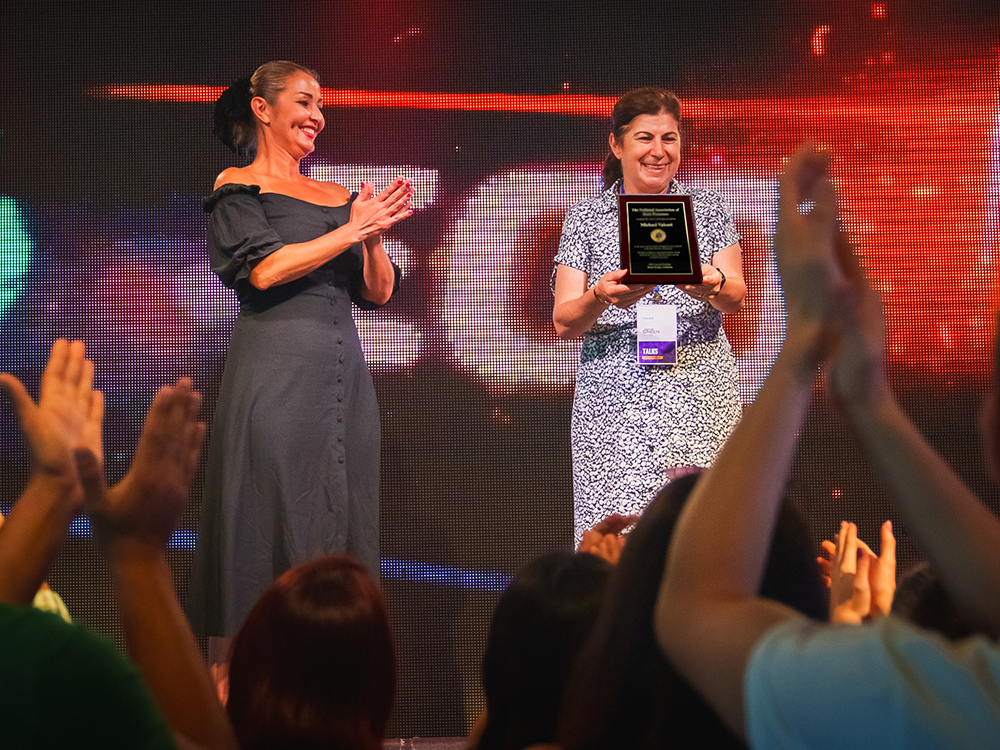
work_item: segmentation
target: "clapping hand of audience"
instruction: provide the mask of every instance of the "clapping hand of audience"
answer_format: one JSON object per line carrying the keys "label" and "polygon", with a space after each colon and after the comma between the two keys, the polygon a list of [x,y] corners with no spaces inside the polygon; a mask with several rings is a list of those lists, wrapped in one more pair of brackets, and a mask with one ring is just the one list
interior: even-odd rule
{"label": "clapping hand of audience", "polygon": [[603,558],[614,565],[619,560],[627,538],[622,532],[638,522],[639,516],[634,515],[626,516],[615,513],[608,516],[592,529],[584,532],[577,551],[590,553]]}
{"label": "clapping hand of audience", "polygon": [[843,522],[835,544],[825,540],[821,545],[829,555],[829,559],[818,558],[826,574],[831,591],[830,606],[830,621],[836,623],[861,624],[864,617],[868,615],[871,607],[871,590],[869,580],[869,551],[866,544],[857,539],[856,524]]}
{"label": "clapping hand of audience", "polygon": [[34,403],[23,384],[11,374],[0,374],[0,383],[9,393],[21,426],[28,443],[32,474],[58,477],[73,482],[76,476],[73,455],[75,448],[89,450],[99,458],[103,455],[101,440],[101,427],[103,416],[103,398],[101,393],[92,389],[94,371],[92,363],[85,358],[85,347],[82,342],[59,339],[53,343],[49,359],[41,379],[39,402]]}
{"label": "clapping hand of audience", "polygon": [[103,417],[103,396],[93,388],[93,364],[85,358],[85,348],[83,342],[58,339],[52,346],[48,362],[42,376],[38,404],[34,402],[23,384],[13,375],[0,373],[0,385],[8,392],[27,442],[31,468],[29,482],[0,532],[0,601],[15,604],[30,604],[64,541],[66,532],[74,516],[82,509],[83,495],[74,458],[74,452],[87,452],[102,460],[101,425]]}
{"label": "clapping hand of audience", "polygon": [[869,578],[872,597],[871,619],[889,615],[891,611],[896,588],[896,541],[893,534],[892,521],[886,520],[881,527],[880,553],[876,557],[869,548],[870,561]]}
{"label": "clapping hand of audience", "polygon": [[[815,366],[826,359],[838,346],[841,336],[839,321],[851,310],[854,290],[849,282],[864,278],[851,245],[839,226],[837,196],[828,174],[830,155],[806,144],[789,160],[781,180],[778,221],[774,238],[774,252],[781,280],[787,315],[786,349],[792,350],[811,383],[815,373]],[[808,212],[801,209],[806,204],[813,204]]]}
{"label": "clapping hand of audience", "polygon": [[148,413],[130,470],[121,482],[109,490],[105,485],[99,463],[90,455],[78,453],[80,473],[86,492],[86,507],[98,542],[106,554],[141,552],[156,554],[163,553],[187,503],[205,432],[205,425],[196,420],[202,397],[193,391],[190,379],[182,378],[174,387],[164,386],[156,395]]}
{"label": "clapping hand of audience", "polygon": [[818,559],[831,591],[830,621],[834,623],[860,624],[866,616],[874,619],[889,614],[895,590],[895,541],[890,520],[882,525],[881,555],[877,555],[862,541],[857,536],[857,527],[854,523],[843,522],[836,543],[826,540],[821,544],[830,557]]}
{"label": "clapping hand of audience", "polygon": [[235,748],[235,740],[202,657],[174,592],[172,575],[164,551],[186,505],[206,428],[196,417],[202,400],[185,377],[174,386],[164,386],[158,391],[149,410],[130,470],[122,481],[110,489],[105,486],[101,464],[90,451],[77,451],[76,456],[85,496],[85,504],[98,543],[108,563],[116,591],[130,655],[138,663],[177,738],[184,747]]}
{"label": "clapping hand of audience", "polygon": [[185,505],[204,434],[204,425],[196,421],[201,398],[192,391],[189,379],[160,390],[150,410],[133,464],[126,478],[110,491],[104,484],[101,434],[104,406],[101,392],[93,390],[93,364],[85,358],[84,343],[56,340],[42,377],[38,403],[34,402],[21,382],[10,374],[0,374],[0,385],[9,393],[27,441],[31,464],[30,481],[0,530],[0,602],[30,604],[63,541],[72,518],[84,507],[90,513],[96,536],[111,570],[129,649],[174,732],[178,748],[235,748],[235,739],[174,592],[172,576],[165,555],[165,547]]}

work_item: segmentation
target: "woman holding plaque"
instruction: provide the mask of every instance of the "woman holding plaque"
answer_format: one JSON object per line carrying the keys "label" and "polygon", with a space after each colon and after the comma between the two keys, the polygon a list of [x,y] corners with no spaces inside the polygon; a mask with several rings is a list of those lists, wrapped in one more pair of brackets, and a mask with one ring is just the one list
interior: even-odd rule
{"label": "woman holding plaque", "polygon": [[[680,160],[680,103],[674,93],[648,86],[628,92],[614,105],[610,149],[603,171],[604,193],[577,203],[567,211],[553,275],[553,323],[560,338],[583,338],[571,422],[576,540],[609,514],[639,514],[661,486],[688,467],[708,467],[741,415],[735,359],[722,327],[722,315],[740,310],[745,294],[739,238],[724,200],[714,191],[691,189],[674,179]],[[672,285],[628,284],[622,282],[618,201],[619,194],[691,195],[702,283]],[[640,364],[642,334],[637,327],[637,311],[654,323],[661,340],[673,333],[675,345],[666,346],[670,354],[655,361],[677,360],[671,364]]]}

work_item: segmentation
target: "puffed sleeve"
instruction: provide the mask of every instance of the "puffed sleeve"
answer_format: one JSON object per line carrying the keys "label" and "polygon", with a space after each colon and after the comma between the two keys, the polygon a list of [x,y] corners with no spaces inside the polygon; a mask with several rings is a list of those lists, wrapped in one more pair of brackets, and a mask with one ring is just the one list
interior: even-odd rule
{"label": "puffed sleeve", "polygon": [[282,247],[285,243],[269,225],[262,206],[258,198],[260,187],[255,185],[228,184],[221,187],[205,199],[204,208],[210,214],[207,246],[211,268],[225,286],[235,290],[240,298],[250,285],[249,277],[255,265],[267,256]]}
{"label": "puffed sleeve", "polygon": [[741,238],[735,227],[729,207],[723,196],[713,190],[702,190],[695,193],[695,219],[699,248],[708,257],[702,261],[709,263],[714,253],[739,242]]}
{"label": "puffed sleeve", "polygon": [[582,204],[578,203],[568,209],[565,216],[558,250],[554,258],[554,266],[550,282],[551,290],[555,294],[555,276],[559,265],[564,265],[587,272],[589,264],[589,249],[587,232],[584,225],[586,213]]}

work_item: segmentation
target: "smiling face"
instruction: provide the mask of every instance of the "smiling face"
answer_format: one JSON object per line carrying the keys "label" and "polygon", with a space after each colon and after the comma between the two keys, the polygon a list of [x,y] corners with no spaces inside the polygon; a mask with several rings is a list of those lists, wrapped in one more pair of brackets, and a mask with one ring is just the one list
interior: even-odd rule
{"label": "smiling face", "polygon": [[251,105],[261,124],[260,132],[268,146],[278,148],[299,159],[313,151],[315,147],[315,139],[325,126],[325,120],[322,111],[321,91],[318,82],[307,73],[299,72],[287,76],[284,86],[271,104],[261,97],[255,97]]}
{"label": "smiling face", "polygon": [[620,140],[616,140],[613,133],[608,137],[613,154],[621,161],[624,181],[624,192],[652,194],[665,193],[678,168],[680,160],[680,138],[678,122],[672,114],[662,112],[655,115],[643,114],[636,117],[629,125]]}

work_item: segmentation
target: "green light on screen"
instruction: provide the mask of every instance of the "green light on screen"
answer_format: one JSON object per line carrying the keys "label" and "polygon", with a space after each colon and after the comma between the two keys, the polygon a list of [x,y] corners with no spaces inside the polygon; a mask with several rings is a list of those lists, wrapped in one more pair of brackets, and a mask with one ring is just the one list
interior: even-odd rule
{"label": "green light on screen", "polygon": [[0,315],[17,299],[23,290],[32,255],[32,241],[24,225],[20,209],[13,198],[0,196]]}

